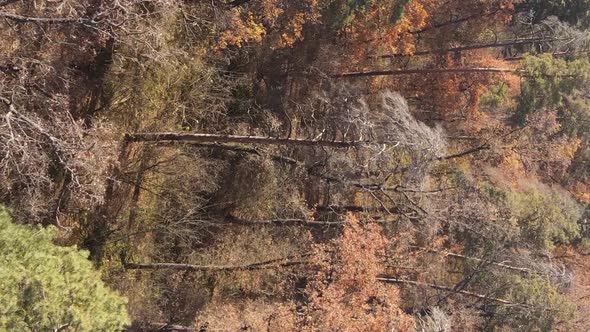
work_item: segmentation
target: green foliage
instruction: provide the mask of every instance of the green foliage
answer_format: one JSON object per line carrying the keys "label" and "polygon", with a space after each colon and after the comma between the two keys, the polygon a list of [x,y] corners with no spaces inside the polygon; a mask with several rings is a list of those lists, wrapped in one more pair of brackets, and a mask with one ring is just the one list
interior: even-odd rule
{"label": "green foliage", "polygon": [[[336,29],[340,29],[349,26],[355,19],[358,13],[363,11],[372,6],[380,5],[386,1],[364,0],[347,0],[343,1],[333,1],[328,8],[328,17],[331,26]],[[390,15],[390,23],[394,24],[400,20],[404,15],[404,10],[411,0],[396,0],[387,2],[393,3],[393,8]]]}
{"label": "green foliage", "polygon": [[347,0],[345,1],[335,1],[331,3],[327,9],[327,16],[330,26],[335,29],[340,29],[350,25],[353,21],[358,10],[362,10],[366,4],[367,1],[363,0]]}
{"label": "green foliage", "polygon": [[54,228],[35,228],[12,224],[6,210],[0,207],[0,311],[0,331],[57,331],[61,326],[63,331],[119,331],[129,322],[125,306],[126,300],[105,286],[87,258],[88,254],[73,247],[61,247],[51,243],[56,234]]}
{"label": "green foliage", "polygon": [[391,23],[395,24],[396,23],[404,16],[404,10],[411,0],[400,0],[395,4],[391,18]]}
{"label": "green foliage", "polygon": [[505,82],[501,81],[489,87],[487,91],[481,96],[480,103],[480,108],[485,109],[492,109],[496,108],[500,106],[507,101],[508,97],[508,86]]}
{"label": "green foliage", "polygon": [[556,324],[559,322],[566,325],[572,320],[575,307],[564,295],[560,294],[546,277],[533,274],[525,277],[512,274],[506,275],[501,279],[508,285],[506,298],[515,303],[522,304],[522,307],[513,309],[506,307],[500,308],[498,316],[502,317],[505,312],[504,321],[519,331],[554,331]]}
{"label": "green foliage", "polygon": [[555,243],[568,243],[579,235],[579,225],[577,223],[581,216],[582,211],[578,204],[566,193],[553,189],[540,189],[534,188],[524,192],[512,192],[506,193],[506,203],[510,210],[512,216],[519,226],[522,241],[538,249],[551,249]]}
{"label": "green foliage", "polygon": [[578,247],[581,253],[582,253],[585,255],[590,255],[590,239],[586,238],[583,238],[579,244]]}
{"label": "green foliage", "polygon": [[581,143],[573,159],[569,174],[574,179],[581,179],[582,181],[590,176],[590,168],[586,166],[590,160],[590,103],[586,95],[579,91],[575,91],[574,94],[566,99],[567,109],[562,119],[562,127],[566,134],[571,137],[578,137]]}
{"label": "green foliage", "polygon": [[543,54],[538,56],[526,56],[522,61],[522,66],[527,73],[526,79],[521,86],[521,94],[519,98],[519,104],[517,108],[516,118],[518,122],[523,123],[527,114],[546,108],[557,109],[563,109],[566,98],[571,95],[576,91],[584,87],[590,76],[590,63],[587,58],[582,58],[570,61],[554,57],[549,54]]}

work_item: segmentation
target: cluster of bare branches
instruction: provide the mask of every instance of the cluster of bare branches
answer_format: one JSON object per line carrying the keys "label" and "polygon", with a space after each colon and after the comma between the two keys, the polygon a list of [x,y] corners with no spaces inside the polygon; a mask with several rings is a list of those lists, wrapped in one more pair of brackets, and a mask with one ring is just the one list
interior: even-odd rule
{"label": "cluster of bare branches", "polygon": [[11,100],[1,97],[3,111],[0,118],[0,181],[3,185],[2,195],[24,208],[19,210],[28,211],[30,218],[56,218],[55,223],[59,224],[60,210],[66,206],[72,192],[77,200],[91,205],[102,200],[107,171],[115,151],[113,144],[98,135],[106,133],[99,127],[90,130],[84,129],[82,121],[74,119],[68,111],[57,110],[52,113],[51,119],[43,119],[30,112],[21,111]]}

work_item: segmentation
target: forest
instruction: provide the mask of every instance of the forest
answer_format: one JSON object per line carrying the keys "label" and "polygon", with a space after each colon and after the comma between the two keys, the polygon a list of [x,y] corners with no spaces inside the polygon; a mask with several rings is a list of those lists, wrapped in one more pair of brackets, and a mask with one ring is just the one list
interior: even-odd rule
{"label": "forest", "polygon": [[590,331],[590,0],[0,0],[0,331],[201,331],[405,331],[428,332],[475,331]]}

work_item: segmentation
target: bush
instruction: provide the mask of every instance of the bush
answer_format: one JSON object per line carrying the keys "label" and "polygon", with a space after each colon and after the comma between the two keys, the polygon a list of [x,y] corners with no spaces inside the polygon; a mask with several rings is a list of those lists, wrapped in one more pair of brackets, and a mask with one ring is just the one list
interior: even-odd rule
{"label": "bush", "polygon": [[512,192],[507,194],[507,203],[511,211],[512,216],[518,223],[520,229],[521,237],[523,241],[540,249],[551,249],[555,243],[568,243],[579,235],[579,226],[577,223],[581,216],[582,211],[580,206],[576,203],[568,193],[552,188],[534,188],[525,192]]}

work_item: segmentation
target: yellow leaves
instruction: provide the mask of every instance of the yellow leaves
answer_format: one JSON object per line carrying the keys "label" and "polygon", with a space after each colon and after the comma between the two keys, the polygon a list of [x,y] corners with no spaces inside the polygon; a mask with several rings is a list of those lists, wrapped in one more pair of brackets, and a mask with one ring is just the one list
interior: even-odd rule
{"label": "yellow leaves", "polygon": [[574,138],[576,139],[569,140],[567,141],[559,147],[559,153],[569,159],[572,159],[580,146],[581,142],[582,142],[580,138]]}
{"label": "yellow leaves", "polygon": [[221,49],[231,46],[241,47],[246,43],[261,43],[265,37],[272,49],[290,47],[296,42],[303,38],[303,27],[307,22],[315,23],[321,16],[321,7],[327,1],[321,0],[306,0],[298,1],[276,0],[253,0],[246,6],[232,9],[230,22],[226,24],[227,28],[221,33],[218,45]]}
{"label": "yellow leaves", "polygon": [[266,33],[266,31],[262,23],[257,22],[253,14],[248,15],[247,19],[243,20],[240,17],[240,11],[236,9],[232,9],[232,12],[230,20],[232,28],[231,30],[227,30],[222,33],[218,45],[221,50],[232,45],[240,47],[246,42],[260,42]]}
{"label": "yellow leaves", "polygon": [[274,48],[290,47],[297,41],[301,39],[302,35],[302,31],[306,16],[302,13],[297,13],[293,18],[288,24],[285,30],[287,30],[281,35],[281,39]]}
{"label": "yellow leaves", "polygon": [[391,23],[391,13],[395,10],[396,2],[392,1],[385,4],[382,3],[375,8],[367,10],[361,18],[357,19],[353,28],[360,40],[361,39],[371,40],[372,45],[378,47],[383,47],[392,52],[401,52],[408,55],[415,53],[415,40],[412,31],[419,30],[424,27],[428,22],[429,15],[426,9],[426,4],[432,2],[432,0],[420,0],[416,1],[411,1],[403,7],[403,14],[400,19],[395,22]]}

